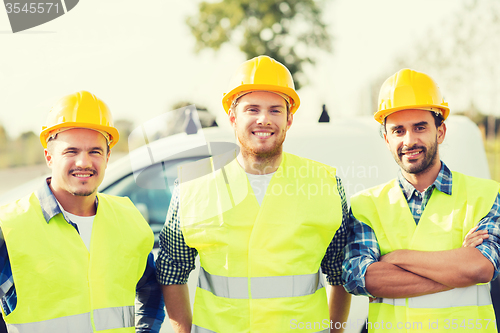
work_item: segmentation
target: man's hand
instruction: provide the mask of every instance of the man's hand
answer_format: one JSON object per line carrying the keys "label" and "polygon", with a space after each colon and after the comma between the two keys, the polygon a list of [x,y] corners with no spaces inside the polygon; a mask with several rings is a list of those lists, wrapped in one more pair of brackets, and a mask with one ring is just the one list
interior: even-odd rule
{"label": "man's hand", "polygon": [[494,265],[473,245],[482,242],[487,235],[481,232],[475,232],[474,229],[466,238],[466,242],[464,246],[452,250],[436,251],[429,251],[407,250],[406,249],[396,250],[385,255],[380,258],[380,264],[391,264],[405,270],[434,281],[451,288],[456,288],[467,287],[474,284],[489,282],[492,278],[494,273]]}
{"label": "man's hand", "polygon": [[482,244],[483,240],[489,238],[487,230],[482,230],[476,231],[478,227],[479,226],[475,226],[468,232],[463,242],[462,247],[472,247],[474,248],[481,244]]}

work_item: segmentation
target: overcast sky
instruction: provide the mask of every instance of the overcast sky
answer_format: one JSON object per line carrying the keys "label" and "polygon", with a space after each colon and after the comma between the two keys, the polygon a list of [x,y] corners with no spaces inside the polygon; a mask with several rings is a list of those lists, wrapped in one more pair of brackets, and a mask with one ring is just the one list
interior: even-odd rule
{"label": "overcast sky", "polygon": [[[167,111],[179,100],[187,100],[207,106],[211,112],[222,118],[225,114],[221,105],[221,98],[232,73],[246,57],[235,46],[227,45],[217,52],[209,50],[194,54],[195,41],[185,24],[185,17],[196,12],[198,1],[149,0],[145,1],[119,0],[81,0],[75,8],[60,18],[24,32],[13,34],[5,11],[0,10],[0,121],[12,137],[29,130],[38,133],[52,104],[63,95],[80,90],[89,90],[105,101],[110,107],[116,119],[129,119],[138,125]],[[352,115],[366,104],[368,86],[372,80],[392,67],[395,57],[413,46],[416,40],[461,8],[463,0],[334,0],[325,8],[324,17],[334,38],[334,51],[331,55],[320,54],[316,67],[308,70],[310,85],[299,91],[302,103],[294,121],[309,122],[316,121],[323,103],[338,117]],[[226,120],[220,119],[218,124],[224,124]]]}

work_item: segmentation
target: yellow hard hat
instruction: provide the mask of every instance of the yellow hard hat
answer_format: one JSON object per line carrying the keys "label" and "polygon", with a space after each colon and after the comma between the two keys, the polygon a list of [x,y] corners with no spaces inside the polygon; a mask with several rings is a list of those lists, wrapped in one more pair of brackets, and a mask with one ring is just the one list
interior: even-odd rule
{"label": "yellow hard hat", "polygon": [[64,129],[73,128],[84,128],[96,130],[108,136],[107,140],[110,148],[114,146],[119,140],[119,131],[114,127],[111,113],[106,104],[94,95],[86,91],[80,91],[75,93],[65,96],[58,101],[51,109],[47,118],[45,126],[42,126],[42,130],[40,134],[40,140],[44,148],[47,148],[47,141],[51,135]]}
{"label": "yellow hard hat", "polygon": [[287,97],[291,113],[295,113],[300,104],[300,100],[295,90],[293,79],[288,69],[281,63],[267,56],[259,56],[245,62],[241,65],[233,76],[230,82],[228,92],[223,95],[222,104],[227,114],[233,101],[233,100],[245,92],[258,91],[267,91],[279,93],[282,97]]}
{"label": "yellow hard hat", "polygon": [[444,101],[442,94],[436,82],[427,74],[409,69],[402,69],[387,79],[381,87],[378,99],[378,110],[374,115],[375,120],[382,124],[386,117],[395,112],[408,109],[416,109],[427,110],[441,113],[444,119],[446,119],[450,111],[448,107],[448,103]]}

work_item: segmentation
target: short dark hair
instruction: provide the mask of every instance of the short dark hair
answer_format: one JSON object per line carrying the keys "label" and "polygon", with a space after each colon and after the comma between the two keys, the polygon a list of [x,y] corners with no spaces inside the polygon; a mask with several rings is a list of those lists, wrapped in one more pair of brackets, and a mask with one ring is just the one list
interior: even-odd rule
{"label": "short dark hair", "polygon": [[[444,122],[444,118],[442,114],[438,112],[430,111],[429,111],[432,115],[433,116],[436,128],[440,127],[443,123]],[[381,136],[382,137],[384,136],[382,135],[387,133],[386,128],[386,118],[388,117],[385,117],[382,124],[381,123],[379,131]]]}

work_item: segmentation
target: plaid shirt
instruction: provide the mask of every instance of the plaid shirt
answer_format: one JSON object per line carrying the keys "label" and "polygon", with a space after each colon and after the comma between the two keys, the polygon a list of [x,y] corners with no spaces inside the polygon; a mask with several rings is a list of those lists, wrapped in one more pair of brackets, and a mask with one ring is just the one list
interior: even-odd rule
{"label": "plaid shirt", "polygon": [[[348,292],[357,295],[362,295],[373,297],[366,289],[365,278],[367,267],[371,264],[378,261],[380,257],[380,251],[376,236],[372,228],[357,220],[351,213],[348,230],[348,243],[345,250],[346,256],[343,265],[344,271],[342,276],[345,282],[345,287]],[[398,174],[398,181],[407,202],[417,225],[434,189],[449,195],[452,195],[452,174],[445,164],[442,162],[440,171],[434,183],[422,193],[418,191],[405,179],[400,171]],[[489,238],[484,240],[482,244],[476,247],[483,255],[493,263],[495,269],[494,278],[499,274],[500,255],[500,226],[498,222],[500,217],[500,193],[496,199],[489,213],[478,222],[478,230],[488,230]]]}
{"label": "plaid shirt", "polygon": [[[155,332],[159,332],[165,316],[163,299],[160,288],[155,278],[155,266],[153,253],[149,253],[148,260],[144,274],[137,284],[136,293],[136,333]],[[17,304],[17,295],[7,248],[3,233],[0,229],[0,295],[1,305],[6,315],[10,314],[15,308]],[[58,214],[63,214],[47,182],[46,182],[34,193],[39,201],[46,222],[49,223],[52,218]],[[78,231],[77,225],[67,220],[66,221]]]}
{"label": "plaid shirt", "polygon": [[[176,181],[174,192],[170,204],[165,225],[160,234],[160,250],[157,261],[157,278],[160,284],[166,285],[179,284],[186,284],[189,274],[195,267],[195,258],[197,254],[196,249],[190,247],[186,244],[180,227],[180,223],[178,215],[179,205],[179,190],[178,181]],[[332,285],[342,285],[342,276],[343,249],[345,246],[347,238],[347,222],[349,215],[345,193],[340,178],[336,176],[337,184],[337,188],[341,198],[342,210],[342,223],[329,245],[321,264],[322,271],[326,276],[327,282]]]}

